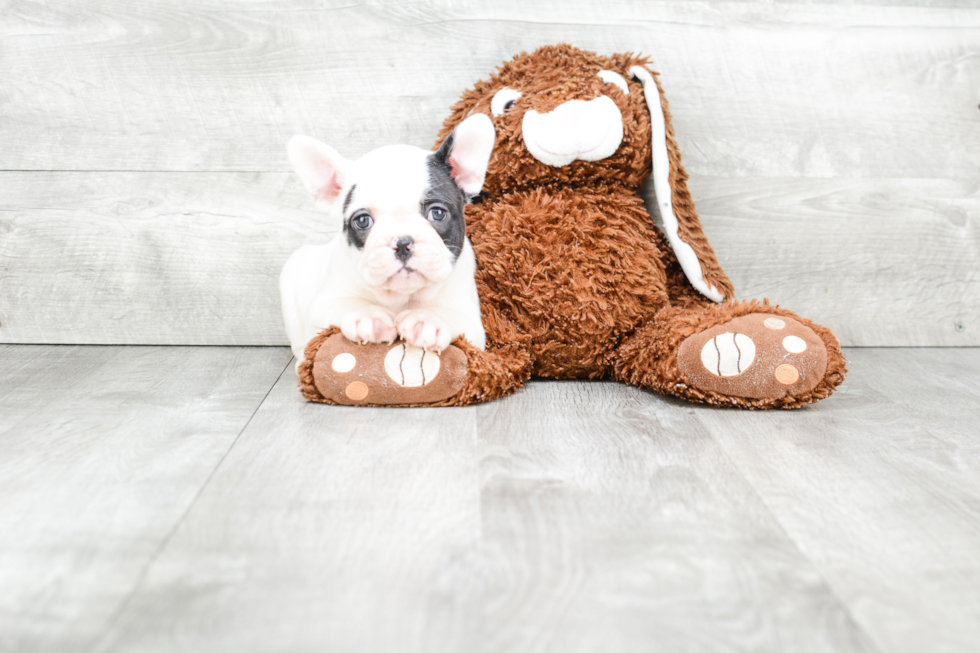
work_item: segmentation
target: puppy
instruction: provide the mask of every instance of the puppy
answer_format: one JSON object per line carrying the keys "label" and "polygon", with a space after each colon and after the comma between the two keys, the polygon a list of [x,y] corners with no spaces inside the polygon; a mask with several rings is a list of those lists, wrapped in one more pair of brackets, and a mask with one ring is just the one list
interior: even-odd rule
{"label": "puppy", "polygon": [[319,209],[340,220],[341,232],[325,245],[304,245],[289,258],[279,278],[285,327],[298,365],[311,338],[326,327],[337,326],[350,341],[364,343],[391,343],[399,336],[412,346],[440,352],[463,333],[472,345],[484,349],[485,339],[475,281],[475,257],[465,233],[464,206],[481,190],[496,136],[489,117],[479,113],[461,123],[435,153],[407,145],[385,146],[350,162],[327,145],[307,136],[293,136],[288,145],[289,160]]}

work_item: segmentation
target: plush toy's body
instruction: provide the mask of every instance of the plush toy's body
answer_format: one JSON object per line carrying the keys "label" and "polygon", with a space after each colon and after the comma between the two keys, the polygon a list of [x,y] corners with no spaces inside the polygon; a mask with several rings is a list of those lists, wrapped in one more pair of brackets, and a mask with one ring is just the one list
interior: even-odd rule
{"label": "plush toy's body", "polygon": [[[757,408],[798,406],[826,397],[844,379],[845,367],[836,337],[826,329],[768,303],[733,301],[733,289],[705,238],[691,199],[661,90],[645,59],[626,54],[604,57],[561,44],[520,55],[462,96],[444,125],[438,143],[471,113],[490,114],[498,135],[479,203],[467,207],[467,230],[477,258],[477,282],[488,343],[485,353],[468,348],[469,370],[464,388],[441,404],[456,405],[488,400],[515,390],[529,375],[551,378],[613,378],[691,400],[714,404]],[[638,192],[652,169],[664,230],[657,229]],[[307,381],[303,388],[309,398],[318,399]]]}

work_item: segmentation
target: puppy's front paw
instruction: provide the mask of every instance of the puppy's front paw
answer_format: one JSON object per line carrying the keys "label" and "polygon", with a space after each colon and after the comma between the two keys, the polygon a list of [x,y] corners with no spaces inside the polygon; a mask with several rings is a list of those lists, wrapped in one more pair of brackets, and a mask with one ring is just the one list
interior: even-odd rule
{"label": "puppy's front paw", "polygon": [[452,334],[448,323],[433,313],[420,309],[404,311],[395,318],[397,332],[408,344],[425,349],[440,352],[447,348],[452,340]]}
{"label": "puppy's front paw", "polygon": [[395,327],[392,314],[380,306],[369,306],[351,312],[344,316],[341,321],[340,327],[343,334],[350,341],[360,343],[392,343],[396,338],[398,333]]}

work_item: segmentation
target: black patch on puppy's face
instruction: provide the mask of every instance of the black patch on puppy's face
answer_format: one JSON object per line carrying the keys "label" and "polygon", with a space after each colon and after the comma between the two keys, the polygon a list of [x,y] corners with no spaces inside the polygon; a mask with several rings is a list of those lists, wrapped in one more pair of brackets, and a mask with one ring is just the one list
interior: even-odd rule
{"label": "black patch on puppy's face", "polygon": [[[343,202],[343,215],[344,217],[342,229],[347,238],[349,244],[359,250],[363,250],[370,231],[370,227],[362,229],[357,227],[353,221],[361,216],[361,214],[366,214],[370,216],[370,212],[363,210],[356,210],[348,215],[348,210],[357,185],[353,184],[349,190]],[[373,216],[371,219],[373,224]]]}
{"label": "black patch on puppy's face", "polygon": [[[465,206],[470,199],[452,178],[452,171],[448,159],[453,147],[454,133],[450,135],[437,151],[428,157],[429,185],[422,200],[422,214],[441,237],[447,248],[453,254],[454,259],[459,257],[465,241]],[[443,221],[434,221],[429,216],[432,207],[443,207],[449,212]]]}
{"label": "black patch on puppy's face", "polygon": [[355,184],[352,184],[344,200],[342,212],[346,216],[351,200],[357,186],[356,182]]}

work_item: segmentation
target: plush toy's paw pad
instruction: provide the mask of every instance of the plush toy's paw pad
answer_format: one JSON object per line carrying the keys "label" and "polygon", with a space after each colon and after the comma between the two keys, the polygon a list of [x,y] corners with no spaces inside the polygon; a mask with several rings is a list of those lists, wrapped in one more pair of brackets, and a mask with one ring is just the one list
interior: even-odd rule
{"label": "plush toy's paw pad", "polygon": [[693,387],[727,396],[761,399],[779,398],[789,395],[797,396],[810,391],[823,379],[827,369],[828,355],[823,341],[809,328],[792,318],[768,314],[753,314],[737,318],[688,337],[678,350],[678,367]]}
{"label": "plush toy's paw pad", "polygon": [[314,385],[326,399],[342,405],[399,405],[435,403],[452,397],[463,387],[467,373],[466,355],[454,345],[438,353],[418,348],[401,341],[390,344],[354,344],[340,333],[326,339],[317,351],[313,366]]}

